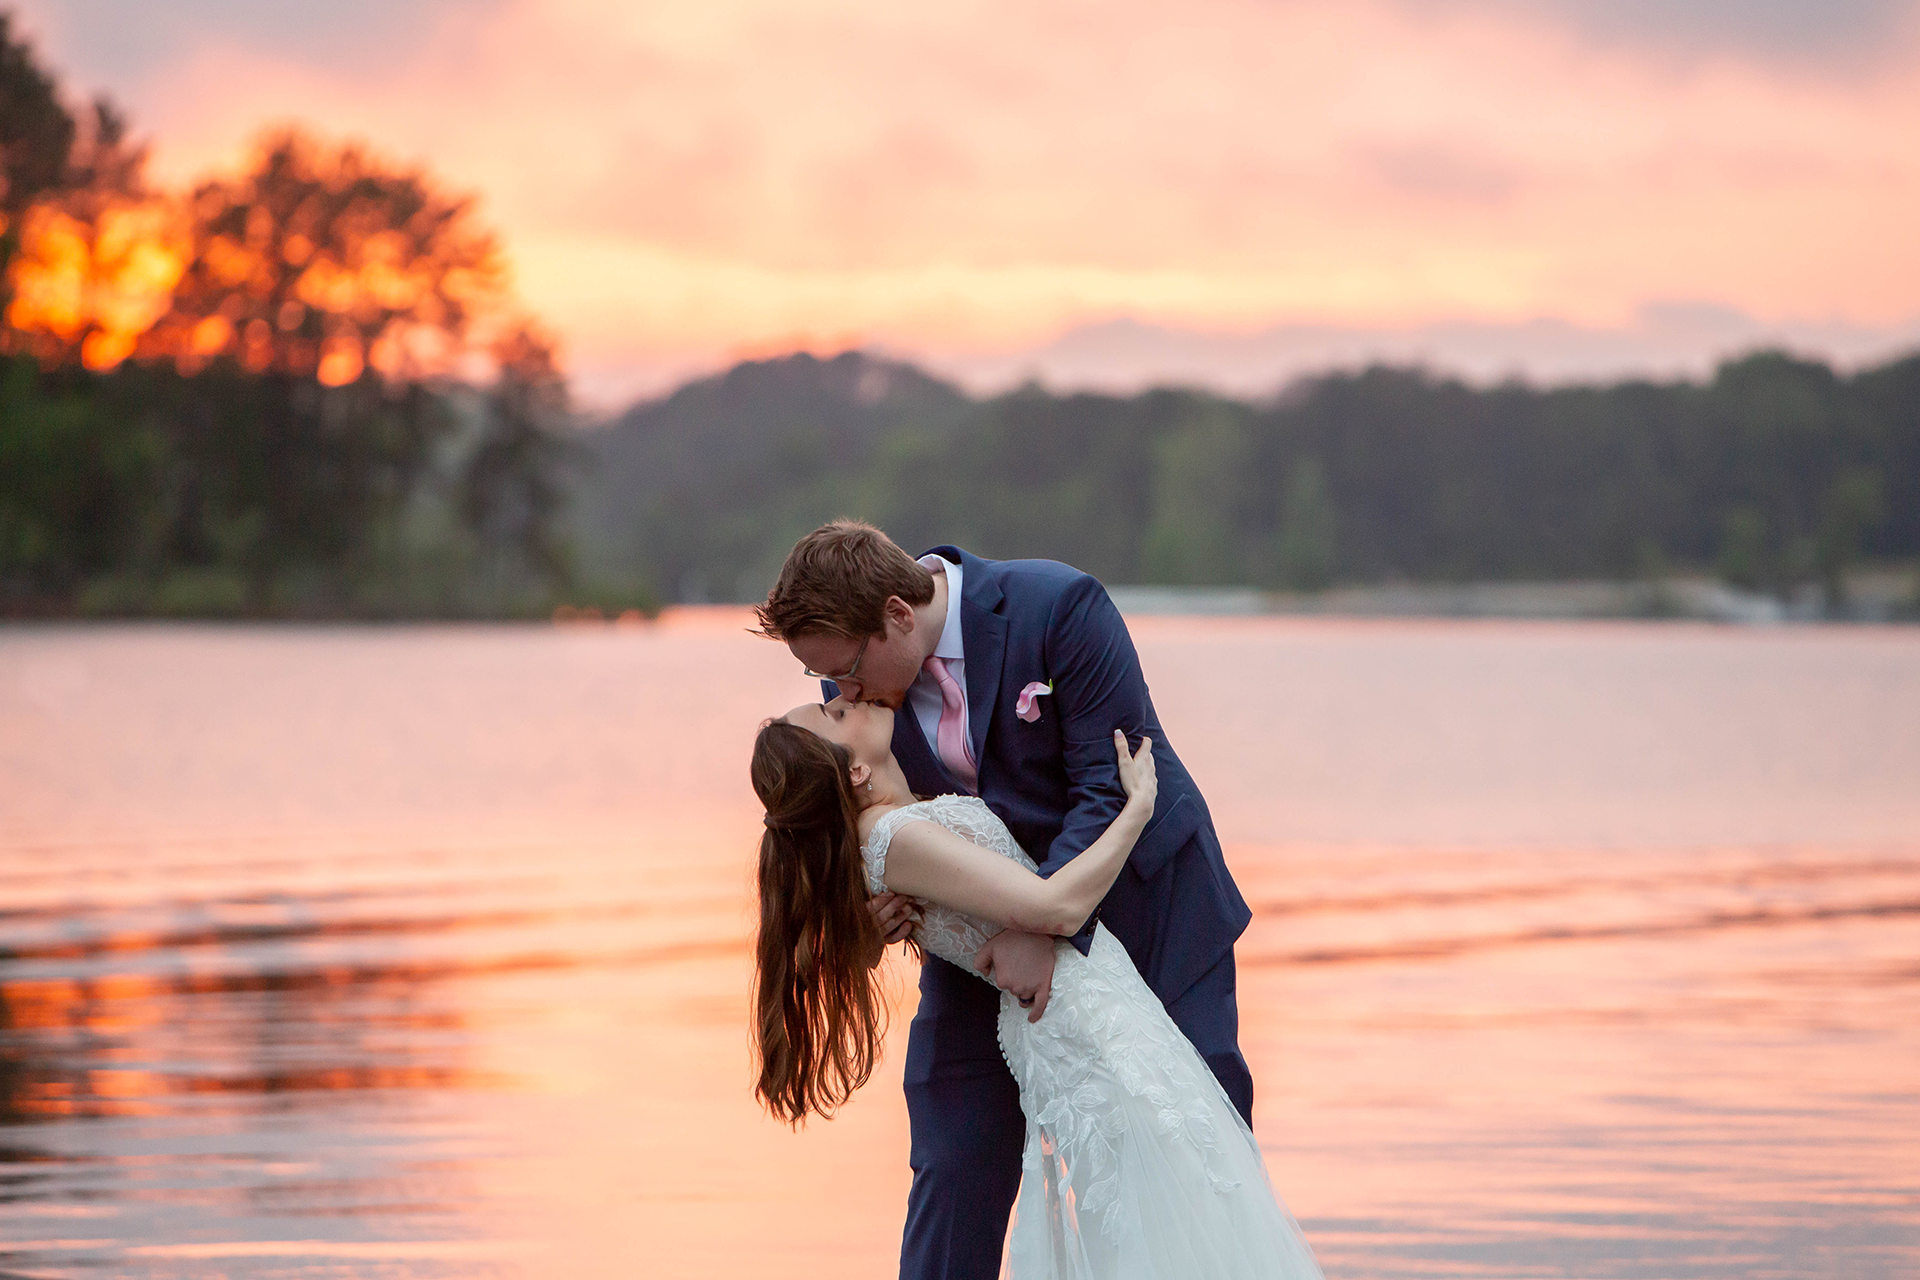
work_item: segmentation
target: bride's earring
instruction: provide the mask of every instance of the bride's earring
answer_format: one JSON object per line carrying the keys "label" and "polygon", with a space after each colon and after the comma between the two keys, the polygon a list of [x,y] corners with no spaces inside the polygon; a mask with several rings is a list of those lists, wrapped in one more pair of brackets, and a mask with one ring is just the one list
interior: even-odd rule
{"label": "bride's earring", "polygon": [[870,793],[872,786],[871,779],[864,784],[864,790]]}

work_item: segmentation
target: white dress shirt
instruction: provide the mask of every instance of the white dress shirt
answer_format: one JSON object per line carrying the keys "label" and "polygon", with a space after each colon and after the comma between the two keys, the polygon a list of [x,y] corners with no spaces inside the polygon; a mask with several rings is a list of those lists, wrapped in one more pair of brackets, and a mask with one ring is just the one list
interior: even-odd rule
{"label": "white dress shirt", "polygon": [[[947,603],[946,616],[939,641],[933,655],[946,660],[948,670],[961,688],[963,713],[966,709],[966,688],[961,618],[962,566],[945,560],[941,556],[929,554],[918,561],[935,573],[944,573],[947,581]],[[929,747],[938,760],[938,727],[943,707],[941,689],[935,679],[923,670],[909,687],[906,697]]]}

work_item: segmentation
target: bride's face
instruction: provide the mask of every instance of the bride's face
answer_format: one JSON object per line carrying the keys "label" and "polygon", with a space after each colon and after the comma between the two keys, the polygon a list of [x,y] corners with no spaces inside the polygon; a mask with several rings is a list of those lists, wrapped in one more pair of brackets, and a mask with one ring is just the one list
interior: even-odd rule
{"label": "bride's face", "polygon": [[783,717],[786,721],[846,747],[857,765],[865,765],[869,771],[877,769],[890,758],[894,711],[875,703],[852,703],[841,697],[827,703],[810,703],[794,708]]}

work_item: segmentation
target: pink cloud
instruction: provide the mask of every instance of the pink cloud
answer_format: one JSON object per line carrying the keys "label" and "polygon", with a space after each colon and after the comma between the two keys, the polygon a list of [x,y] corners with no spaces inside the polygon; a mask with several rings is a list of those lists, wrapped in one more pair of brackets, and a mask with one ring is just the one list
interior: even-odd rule
{"label": "pink cloud", "polygon": [[423,42],[370,76],[349,58],[207,36],[128,94],[168,173],[182,180],[231,157],[260,124],[291,117],[367,137],[478,191],[507,236],[524,294],[566,334],[576,365],[600,372],[684,370],[749,345],[827,334],[958,359],[1042,342],[1077,325],[1118,316],[1213,332],[1258,332],[1289,323],[1397,330],[1448,322],[1518,324],[1541,316],[1605,330],[1661,298],[1696,298],[1758,317],[1898,327],[1919,313],[1920,83],[1884,57],[1847,76],[1813,75],[1746,54],[1676,59],[1582,34],[1587,18],[1548,4],[1256,3],[1252,0],[1035,5],[995,0],[925,8],[864,0],[637,7],[622,0],[510,0],[483,10],[444,7],[413,25]]}

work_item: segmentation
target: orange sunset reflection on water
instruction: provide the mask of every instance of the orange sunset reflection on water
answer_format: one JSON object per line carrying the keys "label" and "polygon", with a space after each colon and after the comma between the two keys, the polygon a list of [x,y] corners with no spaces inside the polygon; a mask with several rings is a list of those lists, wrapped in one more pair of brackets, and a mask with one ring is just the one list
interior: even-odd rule
{"label": "orange sunset reflection on water", "polygon": [[[810,695],[783,650],[745,635],[739,611],[692,610],[643,627],[336,629],[148,628],[0,631],[0,1270],[24,1276],[890,1275],[908,1176],[899,1070],[915,975],[900,962],[894,1033],[880,1075],[837,1121],[792,1134],[752,1106],[745,1026],[754,810],[744,760],[757,719]],[[1896,631],[1138,619],[1134,627],[1166,727],[1205,789],[1256,921],[1239,946],[1243,1042],[1258,1082],[1257,1124],[1279,1184],[1334,1277],[1904,1277],[1920,1262],[1920,639]]]}

